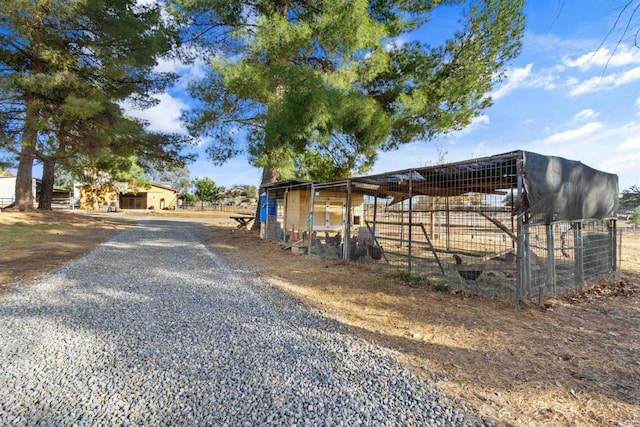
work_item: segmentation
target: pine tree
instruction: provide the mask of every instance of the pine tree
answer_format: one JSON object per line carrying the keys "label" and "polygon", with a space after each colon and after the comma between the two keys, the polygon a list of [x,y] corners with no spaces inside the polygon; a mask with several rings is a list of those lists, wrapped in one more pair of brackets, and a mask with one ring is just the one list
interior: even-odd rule
{"label": "pine tree", "polygon": [[[0,76],[0,110],[11,113],[9,128],[4,131],[13,135],[6,147],[19,153],[16,187],[16,205],[21,210],[32,209],[31,184],[33,160],[41,143],[62,143],[81,128],[73,128],[74,121],[87,120],[85,107],[93,103],[93,94],[110,103],[127,99],[141,106],[150,104],[149,94],[163,89],[174,79],[175,75],[152,73],[158,56],[167,53],[178,41],[177,33],[163,20],[159,5],[140,6],[133,0],[100,0],[84,2],[69,0],[0,0],[1,17],[0,24],[0,65],[4,71]],[[84,150],[77,142],[88,138],[77,138],[72,148],[74,153]],[[46,159],[49,149],[40,151],[40,159]],[[45,163],[48,172],[52,169]]]}
{"label": "pine tree", "polygon": [[295,170],[298,175],[322,180],[343,178],[355,172],[363,172],[372,166],[379,149],[391,149],[420,138],[429,139],[439,134],[463,128],[491,102],[486,93],[501,76],[505,63],[519,52],[524,23],[521,0],[489,0],[470,3],[463,17],[462,28],[438,47],[421,42],[395,43],[422,25],[438,25],[427,22],[433,9],[463,2],[459,1],[440,1],[436,2],[377,0],[328,0],[308,1],[178,0],[179,8],[191,17],[190,39],[212,54],[212,68],[206,78],[190,87],[192,94],[200,103],[184,117],[192,134],[212,139],[207,152],[211,160],[218,164],[240,153],[247,153],[252,163],[263,168],[263,184],[281,177],[283,168]]}

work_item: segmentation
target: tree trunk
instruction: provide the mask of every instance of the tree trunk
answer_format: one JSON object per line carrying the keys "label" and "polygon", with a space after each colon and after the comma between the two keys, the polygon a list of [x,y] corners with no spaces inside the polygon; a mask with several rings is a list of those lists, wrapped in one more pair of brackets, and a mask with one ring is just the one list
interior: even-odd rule
{"label": "tree trunk", "polygon": [[54,187],[54,171],[56,160],[52,159],[43,159],[43,168],[42,175],[41,190],[38,209],[41,210],[52,210],[52,199]]}
{"label": "tree trunk", "polygon": [[15,204],[19,211],[25,211],[32,210],[34,206],[33,183],[32,175],[33,163],[35,155],[35,149],[36,131],[32,129],[25,129],[22,139],[16,178],[15,191]]}
{"label": "tree trunk", "polygon": [[272,183],[281,181],[281,172],[280,168],[268,168],[264,167],[262,173],[262,178],[258,194],[259,201],[257,205],[255,216],[251,229],[253,231],[260,231],[260,211],[261,207],[260,200],[260,195],[265,191],[264,186]]}
{"label": "tree trunk", "polygon": [[[21,147],[15,185],[15,204],[19,211],[25,211],[32,210],[34,206],[33,181],[33,163],[35,156],[38,132],[37,125],[39,117],[39,111],[35,97],[32,95],[27,95],[25,99],[25,116],[23,133],[21,141]],[[31,71],[37,73],[41,68],[40,61],[34,60],[31,65]]]}

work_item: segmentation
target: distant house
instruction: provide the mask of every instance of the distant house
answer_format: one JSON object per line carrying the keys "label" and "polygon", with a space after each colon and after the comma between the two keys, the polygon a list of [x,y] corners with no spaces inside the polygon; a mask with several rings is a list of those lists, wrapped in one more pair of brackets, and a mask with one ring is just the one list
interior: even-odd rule
{"label": "distant house", "polygon": [[[103,186],[97,190],[96,194],[98,201],[98,205],[106,208],[110,206],[119,206],[120,209],[129,210],[135,209],[140,210],[156,209],[157,210],[171,210],[175,209],[178,203],[178,196],[179,190],[163,184],[153,183],[147,188],[131,186],[127,186],[124,191],[118,193],[115,186],[111,183]],[[80,187],[80,209],[93,209],[93,198],[91,189],[89,185]]]}
{"label": "distant house", "polygon": [[[15,194],[16,176],[0,176],[0,208],[3,208],[11,204],[15,201]],[[32,177],[32,189],[34,200],[35,201],[39,200],[40,190],[40,180]]]}

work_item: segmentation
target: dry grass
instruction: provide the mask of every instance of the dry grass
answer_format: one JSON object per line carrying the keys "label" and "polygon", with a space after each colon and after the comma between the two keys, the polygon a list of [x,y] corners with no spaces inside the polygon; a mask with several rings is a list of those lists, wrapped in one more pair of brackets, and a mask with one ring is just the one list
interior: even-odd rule
{"label": "dry grass", "polygon": [[85,254],[98,245],[128,227],[125,221],[108,217],[96,217],[80,214],[71,214],[64,212],[50,211],[16,212],[3,209],[0,213],[0,291],[16,280],[25,281],[45,272],[61,266]]}
{"label": "dry grass", "polygon": [[[311,307],[350,326],[359,336],[398,351],[401,358],[421,375],[428,376],[447,392],[474,404],[484,415],[510,425],[640,425],[640,296],[637,281],[640,276],[640,235],[624,235],[622,256],[623,280],[600,284],[589,294],[549,302],[544,311],[534,306],[522,309],[462,293],[443,293],[415,283],[411,286],[397,278],[391,277],[376,265],[358,266],[306,256],[295,256],[275,243],[260,240],[256,233],[235,229],[229,220],[223,226],[209,226],[203,236],[207,244],[235,263],[250,265],[264,276]],[[76,257],[90,249],[103,237],[123,229],[115,216],[92,218],[84,216],[17,216],[12,219],[3,211],[0,215],[0,242],[5,242],[8,228],[22,227],[10,245],[0,246],[3,280],[12,274],[19,278],[25,269],[32,274],[52,268],[54,253],[63,257],[71,245],[74,249],[66,254]],[[228,213],[191,214],[224,218]],[[21,221],[30,226],[14,224]]]}
{"label": "dry grass", "polygon": [[[351,326],[355,333],[371,341],[397,350],[403,359],[421,374],[436,380],[439,386],[449,393],[472,403],[485,415],[507,424],[522,425],[637,425],[640,419],[640,289],[631,277],[613,284],[602,285],[582,299],[551,300],[544,311],[536,307],[517,309],[509,305],[468,295],[437,292],[425,286],[416,287],[390,277],[375,265],[359,266],[295,255],[280,249],[278,244],[259,240],[255,234],[221,227],[209,227],[208,243],[231,259],[243,261],[258,268],[259,274],[272,278],[277,285],[316,309]],[[625,237],[626,244],[640,244],[640,236]],[[640,271],[640,264],[633,266]]]}

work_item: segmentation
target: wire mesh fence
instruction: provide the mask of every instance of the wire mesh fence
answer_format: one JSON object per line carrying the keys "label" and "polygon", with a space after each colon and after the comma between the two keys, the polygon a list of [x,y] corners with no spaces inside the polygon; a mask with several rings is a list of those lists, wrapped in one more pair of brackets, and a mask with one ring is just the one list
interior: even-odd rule
{"label": "wire mesh fence", "polygon": [[526,291],[531,298],[541,300],[547,295],[551,296],[572,291],[583,291],[587,284],[601,277],[615,274],[617,267],[617,241],[620,237],[616,230],[616,220],[597,221],[565,222],[543,225],[535,224],[525,227],[525,239],[528,249],[525,255],[526,264],[524,281],[527,285]]}
{"label": "wire mesh fence", "polygon": [[572,289],[581,289],[590,281],[616,272],[616,220],[610,219],[565,221],[557,215],[563,205],[548,213],[538,205],[536,211],[531,211],[525,186],[522,151],[483,159],[395,172],[331,183],[294,182],[277,185],[269,189],[263,202],[266,212],[263,226],[266,239],[280,241],[299,252],[331,259],[362,263],[373,263],[414,276],[420,276],[427,282],[447,288],[462,289],[495,298],[510,300],[536,300]]}
{"label": "wire mesh fence", "polygon": [[261,221],[261,232],[264,238],[275,241],[293,244],[307,239],[309,211],[311,192],[311,183],[302,183],[294,181],[268,189],[262,198]]}

